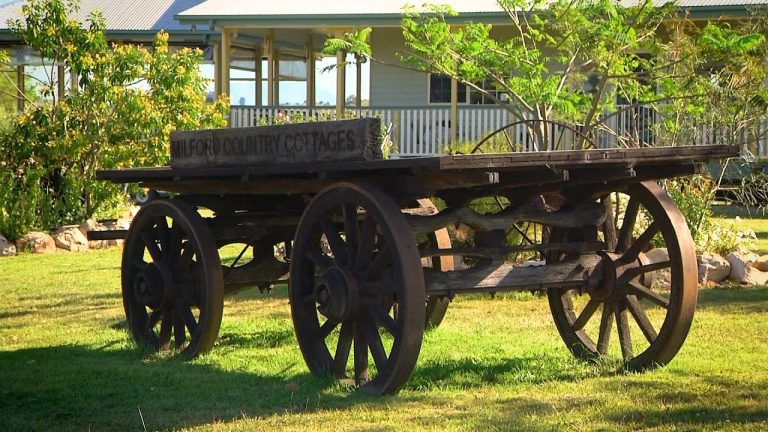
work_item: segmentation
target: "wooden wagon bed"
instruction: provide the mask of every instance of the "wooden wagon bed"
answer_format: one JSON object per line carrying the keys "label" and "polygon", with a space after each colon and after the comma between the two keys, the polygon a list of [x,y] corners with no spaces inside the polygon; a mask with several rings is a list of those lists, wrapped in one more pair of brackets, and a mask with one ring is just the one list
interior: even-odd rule
{"label": "wooden wagon bed", "polygon": [[[140,182],[147,187],[177,192],[214,193],[220,194],[239,193],[276,194],[316,192],[328,185],[343,179],[371,179],[384,182],[422,177],[420,181],[436,190],[469,187],[500,183],[511,186],[554,184],[566,182],[571,184],[633,179],[637,181],[666,178],[704,172],[702,162],[738,156],[738,146],[686,146],[678,147],[634,148],[498,154],[452,155],[384,160],[311,163],[286,163],[277,165],[188,168],[154,167],[99,171],[98,178],[118,183]],[[497,171],[497,176],[484,174]]]}

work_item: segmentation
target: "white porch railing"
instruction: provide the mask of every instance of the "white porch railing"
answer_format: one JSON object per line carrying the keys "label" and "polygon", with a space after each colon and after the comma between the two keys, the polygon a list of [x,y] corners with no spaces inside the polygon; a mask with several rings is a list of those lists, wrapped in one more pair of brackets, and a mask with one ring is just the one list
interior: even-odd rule
{"label": "white porch railing", "polygon": [[[422,156],[444,153],[450,144],[450,107],[395,107],[373,108],[347,109],[345,117],[380,117],[400,156]],[[635,145],[663,145],[668,136],[660,136],[655,126],[660,120],[659,114],[650,107],[637,107],[606,118],[605,122],[606,128],[589,137],[598,148],[613,148],[629,142]],[[232,106],[230,114],[230,127],[245,127],[280,123],[282,118],[291,121],[326,120],[335,119],[335,107],[304,107],[296,106],[270,107]],[[711,144],[734,144],[733,141],[755,143],[748,149],[757,156],[768,156],[768,119],[764,119],[735,137],[727,128],[717,128],[706,125],[688,128],[684,136],[676,136],[676,142],[694,145]],[[495,106],[459,106],[458,114],[457,143],[476,143],[494,131],[515,121],[508,111]],[[551,140],[546,150],[567,149],[566,143],[576,142],[578,131],[551,125],[549,132]],[[519,124],[506,132],[508,142],[512,143],[522,151],[531,151],[536,149],[525,124]]]}

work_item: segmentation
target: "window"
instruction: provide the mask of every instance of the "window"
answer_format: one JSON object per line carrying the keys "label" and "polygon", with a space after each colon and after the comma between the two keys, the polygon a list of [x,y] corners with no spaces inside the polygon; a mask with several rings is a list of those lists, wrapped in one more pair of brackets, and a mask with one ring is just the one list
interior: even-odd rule
{"label": "window", "polygon": [[[495,104],[497,101],[480,91],[470,88],[470,97],[469,104],[479,104],[483,105],[488,104]],[[506,101],[506,94],[498,90],[491,81],[487,80],[477,84],[482,89],[500,101]]]}
{"label": "window", "polygon": [[[448,75],[434,74],[430,74],[429,79],[429,103],[451,103],[451,79]],[[495,104],[495,101],[482,92],[465,85],[459,85],[458,92],[458,103],[463,104]],[[506,95],[495,88],[491,81],[483,81],[477,85],[500,100],[506,100]]]}
{"label": "window", "polygon": [[[429,79],[429,103],[451,103],[451,79],[448,75],[434,74],[430,74]],[[467,93],[466,86],[462,86],[460,85],[458,90],[458,103],[466,103],[467,99]]]}

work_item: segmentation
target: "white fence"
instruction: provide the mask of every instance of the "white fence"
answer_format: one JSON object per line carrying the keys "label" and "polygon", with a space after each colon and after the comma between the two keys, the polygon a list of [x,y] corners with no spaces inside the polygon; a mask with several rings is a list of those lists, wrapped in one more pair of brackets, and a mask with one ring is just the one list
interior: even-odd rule
{"label": "white fence", "polygon": [[[726,128],[717,128],[705,125],[688,128],[684,133],[672,137],[660,134],[656,126],[660,120],[659,114],[650,107],[635,107],[624,111],[619,107],[619,113],[605,117],[603,128],[587,138],[600,148],[610,148],[627,145],[663,145],[672,138],[678,143],[691,145],[752,143],[747,149],[758,156],[768,156],[768,119],[746,128],[736,136]],[[421,156],[445,153],[451,141],[450,107],[388,107],[380,108],[347,109],[345,117],[380,117],[400,156]],[[244,127],[274,124],[286,121],[326,120],[335,118],[335,107],[267,107],[233,106],[230,113],[230,127]],[[458,111],[457,144],[453,147],[465,151],[472,148],[470,143],[476,143],[491,133],[516,121],[507,110],[494,106],[460,106]],[[532,140],[532,136],[524,123],[519,123],[498,136],[505,142],[522,151],[568,149],[568,143],[577,142],[580,132],[578,127],[566,128],[551,124],[547,132],[549,139],[545,148],[537,148]]]}

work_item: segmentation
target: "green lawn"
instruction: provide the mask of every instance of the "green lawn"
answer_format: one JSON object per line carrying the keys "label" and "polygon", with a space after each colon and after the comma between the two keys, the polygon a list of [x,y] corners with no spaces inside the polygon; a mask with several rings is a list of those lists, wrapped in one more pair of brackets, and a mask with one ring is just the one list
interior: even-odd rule
{"label": "green lawn", "polygon": [[93,431],[192,430],[369,430],[636,430],[768,430],[768,287],[701,291],[698,312],[686,345],[669,367],[641,374],[616,374],[614,364],[592,364],[574,360],[560,341],[543,298],[527,295],[456,298],[442,327],[427,335],[417,368],[407,386],[397,395],[374,398],[309,375],[294,340],[284,288],[267,297],[252,291],[228,300],[219,343],[210,354],[191,362],[145,355],[135,348],[125,332],[119,290],[119,250],[0,259],[0,431],[61,430]]}

